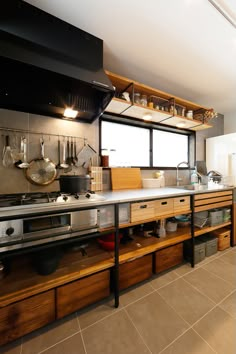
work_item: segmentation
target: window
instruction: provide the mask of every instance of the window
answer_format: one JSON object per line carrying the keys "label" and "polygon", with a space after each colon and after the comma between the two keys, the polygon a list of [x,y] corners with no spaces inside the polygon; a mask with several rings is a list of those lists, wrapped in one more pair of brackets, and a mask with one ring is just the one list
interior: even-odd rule
{"label": "window", "polygon": [[153,129],[153,166],[170,167],[176,167],[179,162],[184,161],[188,162],[188,136],[186,135],[169,132]]}
{"label": "window", "polygon": [[149,145],[150,147],[150,133],[149,129],[142,128],[134,126],[127,125],[104,121],[102,121],[101,128],[101,149],[108,150],[109,152],[109,166],[131,166],[135,167],[139,166],[148,167],[150,166]]}
{"label": "window", "polygon": [[179,162],[184,161],[188,162],[193,166],[195,153],[195,132],[179,130],[171,127],[166,127],[154,125],[148,125],[137,122],[131,122],[127,119],[121,123],[121,118],[112,116],[107,118],[103,116],[101,120],[100,131],[101,136],[100,143],[100,149],[108,150],[109,156],[109,166],[118,166],[122,167],[126,166],[139,167],[170,168],[176,167]]}

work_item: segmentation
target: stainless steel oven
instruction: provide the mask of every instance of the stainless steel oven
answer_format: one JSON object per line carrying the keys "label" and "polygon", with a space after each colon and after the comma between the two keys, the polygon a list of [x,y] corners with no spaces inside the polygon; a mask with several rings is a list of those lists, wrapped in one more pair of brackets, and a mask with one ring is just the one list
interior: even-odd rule
{"label": "stainless steel oven", "polygon": [[89,209],[87,210],[83,210],[54,214],[49,214],[41,216],[29,217],[5,221],[0,221],[0,252],[4,252],[4,251],[32,246],[78,236],[96,232],[98,231],[98,209]]}

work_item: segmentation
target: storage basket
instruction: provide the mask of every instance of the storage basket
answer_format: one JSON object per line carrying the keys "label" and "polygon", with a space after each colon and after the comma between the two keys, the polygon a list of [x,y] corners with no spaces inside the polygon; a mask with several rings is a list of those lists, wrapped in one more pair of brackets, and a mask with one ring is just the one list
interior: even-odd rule
{"label": "storage basket", "polygon": [[217,253],[218,247],[218,238],[209,234],[202,236],[199,239],[205,243],[205,254],[207,257],[212,255],[216,253]]}
{"label": "storage basket", "polygon": [[221,251],[222,251],[230,247],[230,239],[231,233],[229,229],[225,228],[222,228],[211,232],[211,236],[212,235],[218,238],[218,250]]}
{"label": "storage basket", "polygon": [[201,228],[208,225],[209,224],[208,211],[204,211],[202,212],[194,213],[194,226]]}
{"label": "storage basket", "polygon": [[[196,264],[200,262],[205,259],[205,242],[204,242],[199,239],[195,239],[194,250],[194,263]],[[186,240],[188,241],[184,241],[184,257],[187,261],[191,261],[192,257],[192,241],[190,240]]]}
{"label": "storage basket", "polygon": [[213,226],[218,225],[222,223],[223,223],[223,210],[221,209],[216,209],[209,211],[209,222],[210,226]]}

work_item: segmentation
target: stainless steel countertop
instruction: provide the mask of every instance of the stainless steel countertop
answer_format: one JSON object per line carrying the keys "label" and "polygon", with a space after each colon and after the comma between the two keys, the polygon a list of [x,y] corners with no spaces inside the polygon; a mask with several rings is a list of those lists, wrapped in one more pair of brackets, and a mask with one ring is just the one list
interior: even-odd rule
{"label": "stainless steel countertop", "polygon": [[226,190],[231,190],[234,188],[228,187],[216,189],[192,190],[181,189],[181,187],[163,187],[165,188],[143,189],[126,190],[112,191],[107,191],[96,193],[106,198],[103,200],[96,200],[92,202],[90,200],[89,202],[85,201],[80,203],[69,204],[63,203],[59,203],[39,204],[27,206],[27,205],[4,208],[0,208],[0,220],[6,218],[12,218],[16,216],[23,218],[32,216],[33,214],[37,214],[39,213],[44,214],[52,212],[54,213],[64,211],[77,210],[85,208],[100,206],[110,204],[122,203],[156,199],[171,197],[175,197],[187,195],[200,194],[210,192],[218,192]]}

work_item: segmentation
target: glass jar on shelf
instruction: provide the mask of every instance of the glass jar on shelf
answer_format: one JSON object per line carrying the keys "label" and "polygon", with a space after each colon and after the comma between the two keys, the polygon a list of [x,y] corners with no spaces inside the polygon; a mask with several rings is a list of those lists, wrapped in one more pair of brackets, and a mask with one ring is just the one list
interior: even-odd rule
{"label": "glass jar on shelf", "polygon": [[141,98],[140,95],[141,97],[140,93],[136,92],[134,94],[134,103],[139,104],[141,103]]}
{"label": "glass jar on shelf", "polygon": [[146,107],[147,105],[147,95],[146,94],[142,94],[141,96],[140,103],[141,105]]}

